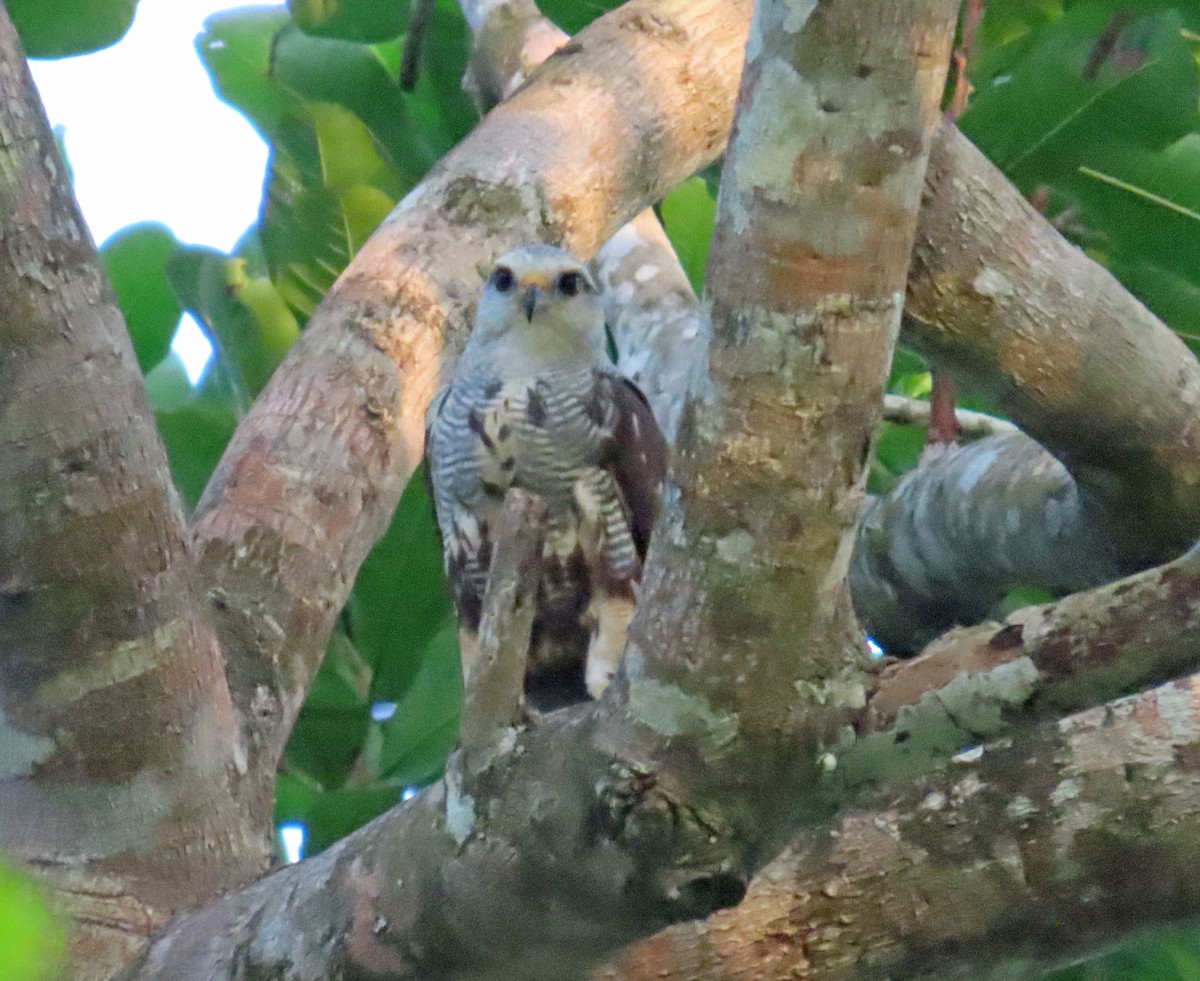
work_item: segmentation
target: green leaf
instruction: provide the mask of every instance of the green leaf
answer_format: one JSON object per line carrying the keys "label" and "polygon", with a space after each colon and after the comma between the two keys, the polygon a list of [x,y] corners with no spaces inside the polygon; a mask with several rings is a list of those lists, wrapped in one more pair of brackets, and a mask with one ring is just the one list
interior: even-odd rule
{"label": "green leaf", "polygon": [[275,786],[275,820],[277,825],[292,821],[307,823],[313,805],[316,799],[322,792],[319,784],[312,778],[305,774],[292,770],[284,770],[277,775]]}
{"label": "green leaf", "polygon": [[406,692],[429,646],[453,615],[453,608],[443,570],[442,552],[422,464],[407,485],[385,536],[375,546],[360,569],[349,606],[351,634],[359,650],[375,670],[371,696],[376,700],[395,701]]}
{"label": "green leaf", "polygon": [[539,5],[540,10],[568,34],[575,34],[603,14],[621,5],[624,0],[543,0]]}
{"label": "green leaf", "polygon": [[151,406],[156,412],[172,411],[182,407],[195,399],[196,395],[182,360],[176,353],[172,352],[145,376],[145,386]]}
{"label": "green leaf", "polygon": [[1026,194],[1040,184],[1067,188],[1079,182],[1079,167],[1088,166],[1104,171],[1113,154],[1133,148],[1156,150],[1169,145],[1197,126],[1197,101],[1200,97],[1194,46],[1183,37],[1181,17],[1174,11],[1146,14],[1136,17],[1121,31],[1111,55],[1095,65],[1097,46],[1113,15],[1113,4],[1093,0],[1073,5],[1066,14],[1038,32],[1025,54],[1003,74],[989,79],[974,77],[978,90],[959,126]]}
{"label": "green leaf", "polygon": [[447,756],[454,745],[457,735],[462,690],[456,620],[449,618],[423,653],[418,670],[404,694],[398,701],[395,713],[383,726],[384,739],[379,761],[380,772],[391,780],[407,785],[427,783],[441,773]]}
{"label": "green leaf", "polygon": [[339,788],[345,783],[357,759],[371,721],[369,707],[365,705],[335,707],[306,704],[301,711],[288,741],[286,755],[288,765],[313,777],[326,789]]}
{"label": "green leaf", "polygon": [[147,223],[127,227],[113,236],[101,247],[100,254],[124,315],[143,374],[147,372],[166,357],[183,311],[166,276],[167,262],[179,246],[177,239],[166,227],[159,224]]}
{"label": "green leaf", "polygon": [[672,191],[661,203],[660,210],[665,230],[694,289],[699,293],[703,287],[708,255],[714,228],[716,203],[704,180],[694,176]]}
{"label": "green leaf", "polygon": [[0,864],[0,963],[5,981],[49,981],[58,976],[58,968],[65,952],[65,932],[52,916],[39,889],[29,879]]}
{"label": "green leaf", "polygon": [[95,51],[113,44],[122,38],[131,26],[138,0],[5,0],[5,6],[19,34],[27,56],[31,58],[57,58]]}
{"label": "green leaf", "polygon": [[156,412],[159,430],[165,444],[173,477],[188,508],[196,505],[236,427],[237,416],[229,406],[210,400],[202,399],[172,410]]}
{"label": "green leaf", "polygon": [[400,802],[403,788],[389,781],[373,784],[344,788],[319,794],[314,798],[306,822],[309,834],[306,851],[309,855],[316,854]]}
{"label": "green leaf", "polygon": [[900,425],[883,420],[879,427],[868,483],[870,492],[876,494],[886,493],[900,476],[913,469],[918,463],[925,444],[926,432],[924,427]]}
{"label": "green leaf", "polygon": [[279,301],[270,303],[261,295],[271,284],[253,284],[256,292],[251,303],[243,303],[238,296],[248,285],[244,262],[211,249],[187,246],[178,248],[167,264],[167,277],[181,304],[203,324],[216,349],[217,367],[230,380],[238,408],[243,411],[260,391],[298,334],[298,326]]}
{"label": "green leaf", "polygon": [[407,28],[410,0],[288,0],[288,8],[295,23],[306,32],[314,35],[363,42],[379,41],[396,37]]}
{"label": "green leaf", "polygon": [[1153,264],[1200,287],[1200,135],[1192,133],[1158,153],[1134,149],[1112,154],[1103,167],[1084,167],[1074,194],[1083,207],[1083,217],[1090,228],[1101,233],[1117,261]]}
{"label": "green leaf", "polygon": [[220,98],[242,112],[268,142],[278,133],[286,114],[294,110],[298,104],[298,95],[273,83],[271,79],[272,51],[276,34],[290,23],[286,11],[275,5],[250,7],[215,14],[206,19],[202,30],[196,40],[196,49],[212,80],[215,91]]}

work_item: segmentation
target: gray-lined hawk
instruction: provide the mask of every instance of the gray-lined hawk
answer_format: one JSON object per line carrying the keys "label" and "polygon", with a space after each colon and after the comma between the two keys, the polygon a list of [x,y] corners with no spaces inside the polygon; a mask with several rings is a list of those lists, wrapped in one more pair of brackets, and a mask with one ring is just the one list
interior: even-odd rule
{"label": "gray-lined hawk", "polygon": [[449,578],[459,613],[465,673],[472,663],[495,527],[508,489],[516,486],[544,497],[548,506],[548,532],[530,654],[529,691],[542,704],[588,693],[598,698],[616,670],[635,603],[636,590],[665,475],[667,447],[643,393],[614,367],[608,356],[602,304],[592,277],[581,263],[562,249],[538,245],[514,250],[499,258],[477,306],[475,327],[448,383],[431,405],[427,443],[433,494]]}

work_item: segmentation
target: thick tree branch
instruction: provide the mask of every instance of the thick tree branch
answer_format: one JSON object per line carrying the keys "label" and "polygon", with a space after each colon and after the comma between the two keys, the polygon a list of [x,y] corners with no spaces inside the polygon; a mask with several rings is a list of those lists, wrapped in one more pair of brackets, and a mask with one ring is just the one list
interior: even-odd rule
{"label": "thick tree branch", "polygon": [[1180,339],[1137,301],[1107,271],[1065,240],[957,130],[946,124],[937,133],[907,295],[905,340],[976,389],[990,394],[1023,430],[1063,461],[1131,569],[1174,557],[1200,535],[1200,366]]}
{"label": "thick tree branch", "polygon": [[183,517],[128,335],[71,188],[11,23],[0,5],[0,849],[36,868],[63,910],[80,918],[71,940],[77,979],[105,977],[137,947],[146,931],[179,909],[254,878],[265,865],[266,797],[237,785],[241,748],[214,632],[207,621],[187,551]]}
{"label": "thick tree branch", "polygon": [[1200,365],[1179,338],[1125,291],[1112,276],[1066,241],[962,135],[946,123],[937,135],[908,292],[905,339],[933,361],[994,398],[1045,450],[1014,436],[1001,453],[990,455],[981,447],[938,460],[909,477],[869,509],[862,525],[853,578],[856,608],[873,635],[891,651],[912,651],[956,623],[975,622],[1014,586],[1035,586],[1059,592],[1089,587],[1175,556],[1200,534],[1200,471],[1194,466],[1200,444]]}
{"label": "thick tree branch", "polygon": [[[753,24],[730,152],[726,160],[706,289],[712,309],[711,367],[720,397],[712,411],[687,418],[666,525],[656,534],[627,659],[632,704],[685,692],[703,707],[720,707],[750,731],[793,732],[796,711],[835,717],[840,707],[824,688],[837,677],[850,690],[865,653],[844,584],[866,459],[891,358],[929,141],[945,78],[956,3],[918,2],[887,6],[867,17],[861,4],[769,5]],[[795,32],[808,16],[802,40]]]}
{"label": "thick tree branch", "polygon": [[[1193,747],[1200,745],[1200,680],[1193,678],[1023,734],[1008,748],[966,755],[945,774],[910,780],[940,758],[1017,722],[1084,705],[1197,663],[1200,552],[1165,567],[1038,610],[1019,611],[1008,624],[959,632],[918,658],[887,670],[859,725],[878,734],[840,751],[815,799],[895,782],[828,828],[811,827],[758,877],[743,903],[700,924],[681,926],[636,946],[602,977],[721,981],[848,976],[858,957],[905,977],[931,966],[979,970],[976,960],[1030,952],[1049,962],[1135,928],[1184,914],[1200,902],[1187,876],[1173,877],[1152,901],[1128,895],[1123,862],[1141,855],[1177,868],[1198,845],[1200,786],[1191,780]],[[282,969],[286,981],[321,963],[326,970],[407,965],[423,977],[560,978],[571,974],[552,954],[554,943],[579,952],[581,923],[556,906],[553,929],[512,902],[514,882],[537,881],[540,899],[551,906],[562,896],[547,883],[571,872],[571,888],[596,888],[596,870],[615,863],[612,844],[652,846],[652,815],[680,805],[681,773],[658,768],[663,758],[686,771],[685,735],[653,748],[628,733],[628,718],[603,716],[599,708],[561,714],[544,732],[520,734],[507,789],[482,809],[468,775],[451,777],[447,799],[432,787],[413,811],[396,810],[327,854],[178,923],[137,977],[177,981],[253,977],[253,970]],[[489,974],[428,974],[411,960],[405,944],[429,944],[447,924],[414,912],[430,895],[452,923],[469,922],[467,961],[498,944]],[[594,778],[604,788],[595,799],[630,808],[593,853],[566,830],[562,786],[585,786]],[[698,855],[663,882],[689,883],[692,900],[717,884],[715,857]],[[694,818],[713,822],[731,761],[717,757],[709,808]],[[465,818],[488,820],[487,830],[459,849],[448,826]],[[1098,915],[1095,934],[1056,928],[1058,910],[1069,924]],[[339,946],[302,925],[314,919],[347,940]],[[642,762],[632,771],[606,755],[615,746]],[[600,902],[592,930],[612,929],[611,910]],[[466,906],[445,905],[469,882]],[[459,950],[457,932],[444,949]],[[513,866],[519,855],[535,868]]]}
{"label": "thick tree branch", "polygon": [[595,974],[606,981],[782,981],[893,977],[981,978],[994,966],[1007,966],[1007,977],[1033,977],[1048,967],[1107,945],[1136,929],[1195,915],[1200,895],[1192,870],[1200,843],[1200,777],[1196,763],[1200,737],[1200,679],[1192,677],[1040,727],[1028,737],[974,754],[901,790],[880,792],[868,809],[844,815],[832,829],[807,832],[762,872],[740,906],[699,923],[678,926],[627,951],[616,965]]}
{"label": "thick tree branch", "polygon": [[[902,714],[931,691],[942,689],[960,675],[972,686],[977,709],[1000,720],[1021,711],[1055,715],[1091,706],[1200,668],[1200,549],[1194,548],[1174,562],[1086,592],[1072,594],[1055,603],[1016,610],[1002,623],[989,623],[950,632],[927,647],[918,658],[897,663],[885,671],[870,701],[870,727],[876,730],[893,728]],[[995,672],[1024,678],[1017,687],[1001,682],[989,694],[987,677]]]}
{"label": "thick tree branch", "polygon": [[367,550],[381,532],[422,450],[424,411],[442,365],[460,346],[483,268],[504,248],[537,238],[558,241],[588,256],[628,218],[720,151],[729,125],[747,2],[637,0],[595,24],[539,73],[537,80],[499,107],[406,198],[347,269],[237,433],[198,509],[195,531],[229,663],[230,684],[252,738],[256,769],[268,775],[320,656],[330,625]]}

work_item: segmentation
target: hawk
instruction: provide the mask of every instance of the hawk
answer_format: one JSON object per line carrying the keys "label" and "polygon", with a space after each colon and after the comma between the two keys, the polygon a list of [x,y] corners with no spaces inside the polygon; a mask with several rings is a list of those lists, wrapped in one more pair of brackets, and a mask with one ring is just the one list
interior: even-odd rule
{"label": "hawk", "polygon": [[507,489],[517,487],[541,496],[548,505],[548,524],[526,684],[532,701],[544,707],[603,693],[619,664],[665,476],[666,443],[644,395],[608,358],[604,315],[597,286],[585,266],[563,249],[536,245],[515,249],[498,259],[478,303],[474,329],[449,381],[430,407],[426,445],[433,497],[447,571],[460,620],[464,676],[473,665],[484,590],[497,526]]}

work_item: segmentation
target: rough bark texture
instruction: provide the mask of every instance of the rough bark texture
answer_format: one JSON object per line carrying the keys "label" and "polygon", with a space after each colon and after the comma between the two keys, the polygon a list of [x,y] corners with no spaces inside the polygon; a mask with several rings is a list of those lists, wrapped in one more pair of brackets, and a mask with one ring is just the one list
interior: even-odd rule
{"label": "rough bark texture", "polygon": [[1046,725],[1022,740],[966,754],[942,773],[920,779],[896,792],[882,792],[869,809],[844,814],[830,829],[806,833],[758,877],[741,905],[698,924],[681,925],[639,945],[594,977],[608,981],[778,981],[932,977],[974,979],[985,977],[1030,978],[1042,970],[1113,942],[1135,928],[1192,916],[1200,901],[1194,870],[1200,851],[1200,780],[1195,762],[1200,751],[1200,680],[1194,677]]}
{"label": "rough bark texture", "polygon": [[[1200,668],[1200,550],[1193,549],[1176,561],[1087,592],[1076,593],[1055,603],[1018,609],[1002,623],[989,623],[950,632],[928,646],[919,657],[887,668],[870,700],[870,727],[876,730],[893,728],[907,709],[919,703],[928,692],[944,689],[958,676],[971,688],[972,716],[989,716],[999,723],[1019,710],[1053,715],[1102,703],[1125,691],[1136,690]],[[1020,683],[1009,686],[1009,694],[1021,701],[992,701],[982,679],[999,670]],[[977,739],[993,736],[997,730],[983,725],[973,730]]]}
{"label": "rough bark texture", "polygon": [[0,850],[35,867],[60,908],[79,919],[71,953],[81,979],[106,977],[135,950],[144,933],[184,907],[254,878],[265,866],[266,840],[255,834],[270,811],[268,796],[241,781],[245,761],[213,631],[202,615],[187,550],[183,517],[125,326],[78,208],[11,24],[0,8],[0,491]]}
{"label": "rough bark texture", "polygon": [[[717,245],[715,362],[726,413],[680,413],[691,456],[657,555],[656,621],[644,624],[628,680],[604,703],[558,715],[540,729],[514,729],[485,767],[454,760],[446,781],[317,859],[179,919],[128,977],[186,981],[334,976],[537,981],[577,976],[600,956],[666,922],[704,914],[737,901],[746,876],[768,857],[772,834],[813,819],[831,802],[905,766],[925,765],[981,730],[957,706],[975,704],[971,682],[944,681],[946,660],[960,655],[973,667],[1015,632],[989,629],[984,648],[888,675],[871,705],[841,582],[857,485],[898,308],[936,74],[944,64],[951,4],[928,0],[873,9],[852,35],[814,41],[852,7],[848,0],[792,3],[779,29],[760,30],[722,209],[725,243]],[[41,856],[21,845],[24,858],[47,858],[67,835],[78,850],[48,872],[83,916],[76,956],[99,978],[169,912],[244,880],[260,866],[270,772],[360,559],[381,529],[418,454],[425,402],[442,361],[454,356],[487,260],[516,241],[548,236],[584,255],[619,224],[721,148],[732,107],[749,4],[640,0],[606,19],[557,56],[410,195],[348,271],[244,426],[200,509],[196,538],[250,756],[240,756],[235,710],[188,575],[177,509],[135,373],[10,43],[0,58],[0,758],[37,771],[0,774],[0,806],[22,819],[0,832],[43,836]],[[1194,863],[1195,794],[1190,779],[1198,732],[1193,681],[1043,729],[1030,744],[985,756],[972,780],[929,783],[882,798],[869,816],[809,832],[781,880],[734,916],[701,929],[732,973],[681,977],[803,977],[849,970],[858,958],[882,975],[1000,959],[1015,935],[1039,957],[1079,947],[1053,924],[1093,916],[1088,944],[1200,904],[1185,874]],[[1111,285],[1087,335],[1069,316],[1072,376],[1092,400],[1068,399],[1063,380],[1019,344],[1054,344],[1020,304],[1052,323],[1098,282],[1094,265],[1054,242],[952,135],[940,147],[936,186],[950,214],[927,206],[918,234],[925,287],[945,328],[927,348],[981,372],[1001,371],[1001,398],[1036,421],[1084,487],[1108,508],[1136,504],[1131,528],[1161,506],[1185,527],[1195,488],[1193,369],[1155,332],[1161,327]],[[1131,631],[1121,654],[1089,640],[1079,623],[1104,621],[1103,597],[1082,598],[1079,621],[1021,621],[1021,654],[1008,649],[975,682],[999,725],[1014,711],[1060,710],[1189,662],[1168,618],[1192,607],[1191,571],[1151,573],[1142,586],[1113,586],[1108,597],[1167,627],[1148,647],[1117,610],[1108,624]],[[1042,292],[1008,294],[994,272],[1020,287],[1015,244],[1030,235],[1053,273],[1023,271]],[[1161,894],[1130,896],[1121,873],[1134,861],[1163,863]],[[1141,401],[1117,401],[1094,366],[1120,360],[1118,377]],[[1054,412],[1114,428],[1110,453],[1081,425],[1054,425]],[[792,706],[828,706],[796,737]],[[915,11],[931,32],[895,33],[896,18]],[[800,95],[781,111],[757,112],[766,93]],[[950,323],[950,311],[984,318],[979,335]],[[70,545],[71,579],[44,561]],[[51,602],[57,603],[52,644],[37,633]],[[897,739],[907,720],[928,728],[929,739]],[[972,193],[949,195],[938,174],[970,183]],[[157,836],[154,852],[130,848],[129,834]],[[812,124],[829,143],[811,150],[800,138]],[[995,220],[1010,241],[989,239],[983,223]],[[866,739],[828,724],[855,720]]]}
{"label": "rough bark texture", "polygon": [[956,4],[939,2],[888,5],[867,18],[860,3],[770,5],[752,25],[736,121],[726,161],[706,287],[714,324],[710,366],[722,401],[720,417],[694,411],[685,419],[674,496],[652,547],[639,608],[626,661],[634,700],[641,685],[682,689],[705,705],[720,706],[750,730],[788,733],[798,708],[839,703],[822,686],[838,683],[852,694],[865,652],[844,584],[864,470],[894,343],[930,135],[942,91]]}
{"label": "rough bark texture", "polygon": [[542,238],[589,256],[634,213],[719,152],[728,133],[748,2],[638,0],[599,21],[539,72],[537,80],[498,108],[409,195],[360,252],[311,319],[305,333],[242,423],[198,509],[195,532],[229,666],[232,691],[249,732],[254,766],[260,776],[270,773],[361,560],[385,526],[401,489],[422,454],[424,413],[443,364],[460,348],[482,273],[497,254],[518,243]]}

